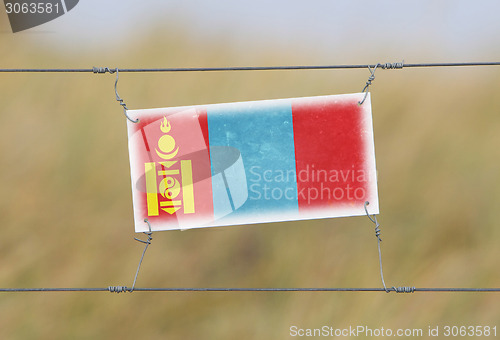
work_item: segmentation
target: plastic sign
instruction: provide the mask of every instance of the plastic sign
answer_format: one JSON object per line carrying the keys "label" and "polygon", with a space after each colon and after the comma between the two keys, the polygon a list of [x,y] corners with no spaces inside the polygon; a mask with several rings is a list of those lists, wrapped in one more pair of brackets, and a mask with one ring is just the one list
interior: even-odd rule
{"label": "plastic sign", "polygon": [[136,232],[148,231],[148,227],[144,220],[148,219],[154,231],[324,218],[364,215],[364,201],[370,201],[370,213],[378,214],[378,199],[370,95],[362,105],[357,104],[365,94],[339,95],[154,109],[129,110],[128,115],[139,123],[128,122],[128,132],[135,228]]}

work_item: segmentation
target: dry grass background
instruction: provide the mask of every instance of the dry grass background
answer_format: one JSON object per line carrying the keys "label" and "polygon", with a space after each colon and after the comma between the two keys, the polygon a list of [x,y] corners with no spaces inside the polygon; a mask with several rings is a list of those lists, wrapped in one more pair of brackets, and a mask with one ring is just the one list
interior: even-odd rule
{"label": "dry grass background", "polygon": [[[134,241],[125,118],[113,95],[114,76],[86,74],[0,74],[0,178],[1,184],[0,207],[0,287],[101,287],[131,284],[143,245]],[[388,285],[427,287],[500,287],[498,209],[500,197],[498,148],[500,144],[499,69],[493,68],[377,70],[372,96],[379,187],[385,276]],[[405,295],[373,293],[137,293],[129,294],[91,293],[0,293],[0,339],[288,339],[290,325],[311,328],[329,325],[336,327],[363,325],[375,328],[424,328],[436,325],[498,325],[500,319],[499,294],[418,293]],[[374,226],[364,217],[335,219],[156,233],[141,270],[138,287],[380,287]],[[369,75],[367,70],[351,71],[320,71],[148,74],[120,74],[119,92],[131,109],[359,92]],[[258,59],[248,60],[222,41],[201,46],[191,43],[188,35],[179,30],[177,39],[149,39],[130,47],[125,45],[99,53],[60,54],[35,42],[37,36],[0,34],[0,67],[112,67],[256,65],[328,62],[310,51],[276,51],[271,48]],[[373,56],[361,62],[384,61]]]}

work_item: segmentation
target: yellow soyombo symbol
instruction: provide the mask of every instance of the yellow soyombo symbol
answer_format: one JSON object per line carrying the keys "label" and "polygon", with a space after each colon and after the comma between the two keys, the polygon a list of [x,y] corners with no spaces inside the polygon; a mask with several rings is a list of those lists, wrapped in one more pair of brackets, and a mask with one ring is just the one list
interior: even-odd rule
{"label": "yellow soyombo symbol", "polygon": [[[184,214],[195,213],[194,200],[194,195],[192,173],[192,164],[191,160],[172,160],[178,153],[179,147],[176,148],[176,143],[174,138],[168,134],[171,130],[171,125],[165,116],[160,126],[160,130],[164,133],[157,142],[158,148],[155,150],[158,156],[165,160],[157,163],[161,166],[162,170],[156,170],[156,162],[149,162],[145,163],[145,172],[147,199],[148,216],[159,216],[160,209],[170,214],[173,214],[183,207]],[[159,193],[164,200],[159,201]],[[182,198],[178,197],[182,191]],[[158,184],[159,177],[162,178]]]}
{"label": "yellow soyombo symbol", "polygon": [[171,129],[170,121],[169,123],[165,116],[164,119],[160,126],[160,130],[166,134],[161,136],[157,143],[160,150],[156,149],[155,150],[158,156],[166,160],[171,159],[177,155],[179,148],[175,148],[175,141],[173,137],[167,134]]}

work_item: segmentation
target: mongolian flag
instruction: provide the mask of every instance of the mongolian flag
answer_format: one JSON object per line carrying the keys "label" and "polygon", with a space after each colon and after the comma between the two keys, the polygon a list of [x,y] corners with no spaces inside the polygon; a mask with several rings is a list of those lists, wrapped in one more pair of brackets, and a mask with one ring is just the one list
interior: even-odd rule
{"label": "mongolian flag", "polygon": [[370,94],[360,106],[364,94],[337,95],[156,109],[129,110],[128,115],[133,119],[140,119],[137,123],[128,122],[128,132],[135,228],[136,232],[148,231],[145,219],[150,222],[153,231],[323,218],[364,215],[364,202],[370,201],[370,213],[379,213]]}

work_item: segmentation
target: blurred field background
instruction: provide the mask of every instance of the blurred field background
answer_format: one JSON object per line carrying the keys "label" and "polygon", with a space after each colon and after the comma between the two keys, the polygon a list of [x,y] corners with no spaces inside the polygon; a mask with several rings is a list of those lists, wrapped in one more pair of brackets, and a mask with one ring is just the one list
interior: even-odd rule
{"label": "blurred field background", "polygon": [[[0,207],[0,287],[106,287],[110,285],[131,285],[143,246],[134,239],[125,116],[114,98],[114,75],[74,74],[2,74],[0,80],[0,178],[1,184]],[[500,132],[499,67],[469,68],[378,70],[371,90],[381,212],[382,244],[385,277],[387,286],[446,287],[500,287],[498,209],[500,205],[499,158]],[[287,339],[291,325],[310,329],[327,325],[339,328],[362,325],[374,328],[423,328],[448,325],[500,325],[499,293],[416,293],[412,294],[354,293],[152,293],[115,294],[103,293],[0,293],[0,339]],[[377,247],[372,223],[365,217],[347,218],[155,233],[137,281],[137,287],[380,287]],[[0,67],[157,67],[322,64],[335,63],[319,50],[279,49],[271,45],[250,57],[223,39],[197,42],[189,30],[172,22],[152,27],[149,36],[99,53],[81,50],[64,54],[36,43],[37,35],[0,34]],[[293,71],[144,74],[120,73],[119,93],[131,109],[360,92],[369,74],[368,70]],[[337,63],[401,61],[381,50]],[[160,31],[176,29],[176,37],[165,38]],[[0,26],[8,32],[6,18],[0,15]],[[408,63],[433,60],[404,60]],[[425,52],[412,58],[425,58]]]}

